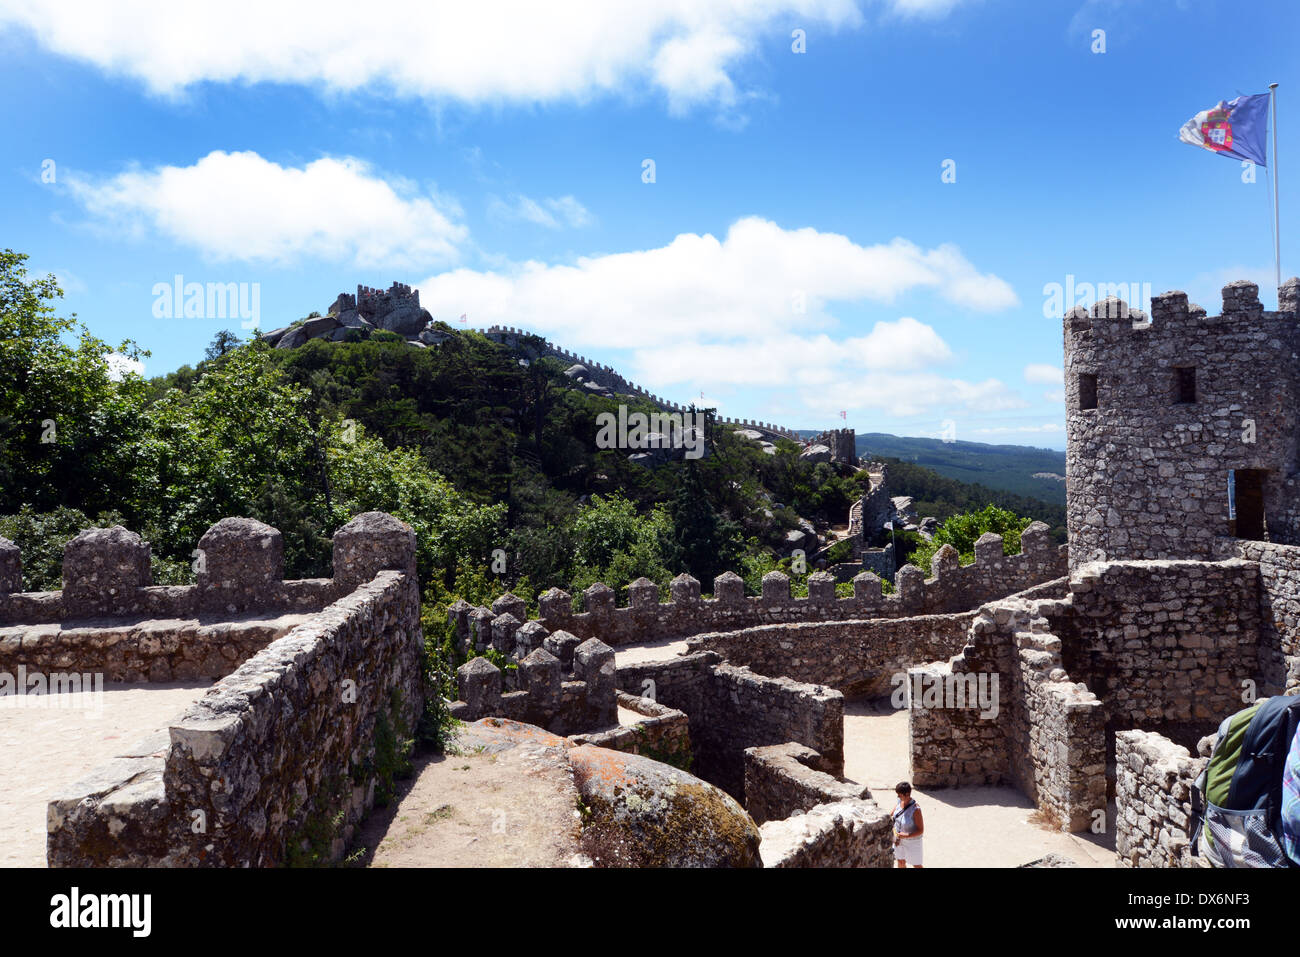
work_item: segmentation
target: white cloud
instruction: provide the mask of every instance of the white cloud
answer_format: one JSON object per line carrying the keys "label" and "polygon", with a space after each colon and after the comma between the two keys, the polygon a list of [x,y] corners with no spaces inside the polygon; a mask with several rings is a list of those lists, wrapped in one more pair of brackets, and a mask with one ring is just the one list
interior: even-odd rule
{"label": "white cloud", "polygon": [[962,2],[962,0],[891,0],[890,5],[894,13],[910,17],[940,17],[947,14]]}
{"label": "white cloud", "polygon": [[[986,410],[1022,408],[1025,400],[998,380],[968,381],[937,370],[953,361],[953,353],[937,329],[910,316],[875,323],[864,335],[835,335],[839,321],[831,309],[836,303],[892,303],[911,292],[930,292],[966,308],[1001,309],[1018,301],[1009,286],[995,275],[981,273],[953,246],[925,249],[903,239],[870,246],[857,245],[845,236],[807,228],[787,230],[763,219],[739,219],[721,240],[711,235],[681,234],[661,248],[582,258],[570,266],[529,262],[505,271],[451,270],[418,284],[422,301],[439,319],[469,313],[476,327],[497,324],[529,329],[582,354],[614,349],[630,349],[629,359],[618,363],[620,371],[654,391],[688,393],[709,389],[765,388],[779,395],[792,389],[802,409],[831,418],[844,408],[886,410],[901,416],[943,407]],[[973,301],[966,295],[973,284],[984,290],[984,297]]]}
{"label": "white cloud", "polygon": [[[703,102],[726,103],[735,98],[735,73],[767,37],[787,38],[793,25],[830,31],[860,26],[865,20],[855,0],[656,0],[652,3],[612,3],[607,0],[569,0],[559,7],[530,0],[486,0],[414,4],[400,0],[375,0],[363,5],[333,0],[267,3],[262,0],[123,0],[109,5],[98,0],[0,0],[0,23],[27,27],[47,49],[141,81],[154,93],[171,95],[200,82],[269,82],[303,84],[336,91],[376,88],[401,94],[471,103],[555,101],[650,88],[666,96],[674,110]],[[889,0],[894,7],[915,7],[918,0]]]}
{"label": "white cloud", "polygon": [[859,355],[863,365],[873,369],[912,369],[947,361],[952,358],[951,350],[933,328],[910,317],[902,317],[896,322],[877,322],[869,336],[847,339],[843,346]]}
{"label": "white cloud", "polygon": [[507,221],[526,221],[552,229],[559,229],[566,225],[574,228],[588,226],[595,220],[588,210],[572,195],[555,198],[545,198],[539,201],[524,195],[515,194],[508,202],[496,196],[489,196],[487,212],[495,218]]}
{"label": "white cloud", "polygon": [[[706,341],[759,340],[794,334],[806,336],[836,322],[827,305],[834,302],[893,302],[908,291],[929,290],[965,308],[987,311],[1009,308],[1018,301],[1011,287],[996,275],[979,273],[955,246],[943,245],[927,250],[901,238],[871,246],[858,245],[844,236],[808,228],[788,230],[761,218],[744,218],[733,224],[722,241],[709,234],[680,234],[664,247],[582,258],[570,266],[531,261],[503,271],[450,270],[418,283],[423,301],[435,315],[472,314],[479,325],[497,323],[542,331],[573,347],[640,348],[651,342],[685,342]],[[969,290],[979,286],[982,295],[971,299]]]}
{"label": "white cloud", "polygon": [[1039,363],[1026,365],[1024,369],[1024,378],[1027,383],[1046,385],[1061,385],[1063,381],[1063,368],[1054,365]]}
{"label": "white cloud", "polygon": [[322,158],[299,168],[281,166],[253,152],[212,152],[189,167],[164,166],[149,170],[133,169],[103,181],[75,173],[66,177],[71,192],[98,225],[138,232],[153,230],[171,241],[194,248],[214,259],[287,264],[305,257],[348,263],[361,267],[425,268],[457,261],[458,246],[468,237],[465,227],[452,221],[436,194],[420,195],[408,181],[381,178],[363,161],[352,158]]}

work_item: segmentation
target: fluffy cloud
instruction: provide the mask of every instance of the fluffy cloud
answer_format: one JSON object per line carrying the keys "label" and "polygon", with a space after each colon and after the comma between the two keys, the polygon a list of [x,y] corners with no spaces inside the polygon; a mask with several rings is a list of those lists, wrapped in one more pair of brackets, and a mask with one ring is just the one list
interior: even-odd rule
{"label": "fluffy cloud", "polygon": [[500,220],[526,221],[552,229],[558,229],[563,226],[580,227],[590,225],[593,221],[591,214],[577,199],[570,195],[556,198],[545,198],[539,201],[523,195],[515,195],[507,202],[496,196],[488,197],[488,214]]}
{"label": "fluffy cloud", "polygon": [[[470,103],[543,102],[649,88],[662,93],[675,110],[703,102],[727,104],[736,97],[735,73],[767,37],[788,37],[792,27],[830,31],[861,26],[865,19],[855,0],[660,0],[650,3],[611,3],[606,0],[566,0],[562,7],[526,0],[414,4],[400,0],[377,0],[361,5],[334,0],[268,3],[263,0],[121,0],[111,4],[96,0],[0,0],[0,23],[28,28],[47,49],[141,81],[154,93],[169,95],[201,82],[276,82],[317,86],[334,92],[376,87],[401,94]],[[908,15],[942,16],[959,0],[868,0],[866,5]]]}
{"label": "fluffy cloud", "polygon": [[1063,371],[1060,367],[1049,364],[1039,364],[1027,364],[1024,369],[1024,378],[1027,383],[1046,385],[1061,385],[1063,380]]}
{"label": "fluffy cloud", "polygon": [[721,241],[711,235],[682,234],[659,248],[578,259],[573,265],[530,262],[502,272],[455,269],[418,283],[422,302],[439,318],[468,313],[475,327],[496,324],[530,329],[578,351],[629,349],[629,359],[619,364],[633,379],[662,390],[696,391],[702,386],[724,390],[755,388],[796,390],[800,410],[833,417],[842,408],[877,409],[907,416],[938,408],[981,410],[1023,408],[1025,401],[998,380],[967,381],[938,370],[953,361],[953,352],[935,328],[910,316],[875,323],[865,335],[836,336],[832,303],[891,303],[913,291],[932,292],[967,309],[997,310],[1016,305],[1016,295],[1000,277],[979,272],[954,246],[925,249],[903,239],[870,246],[858,245],[844,236],[808,228],[788,230],[756,217],[737,221]]}
{"label": "fluffy cloud", "polygon": [[[1012,288],[998,276],[980,273],[954,246],[943,245],[927,250],[903,239],[870,246],[858,245],[844,236],[808,228],[788,230],[761,218],[738,220],[721,240],[711,235],[680,234],[664,247],[578,259],[573,265],[528,262],[506,271],[450,270],[419,283],[423,303],[438,316],[469,313],[480,326],[496,323],[541,330],[577,347],[640,348],[651,342],[733,342],[812,334],[836,322],[828,309],[829,302],[894,302],[902,293],[928,289],[967,309],[1000,310],[1018,303]],[[888,334],[914,338],[923,332],[915,326],[872,333],[883,346]],[[928,362],[939,358],[942,345],[928,341]]]}
{"label": "fluffy cloud", "polygon": [[220,261],[236,260],[284,265],[306,257],[348,263],[359,267],[390,266],[420,268],[455,262],[468,230],[451,220],[435,197],[418,194],[408,183],[381,178],[363,161],[351,158],[322,158],[300,168],[283,167],[252,152],[213,152],[188,167],[165,166],[149,170],[134,169],[104,180],[74,174],[66,178],[71,192],[98,225],[141,232],[150,230]]}

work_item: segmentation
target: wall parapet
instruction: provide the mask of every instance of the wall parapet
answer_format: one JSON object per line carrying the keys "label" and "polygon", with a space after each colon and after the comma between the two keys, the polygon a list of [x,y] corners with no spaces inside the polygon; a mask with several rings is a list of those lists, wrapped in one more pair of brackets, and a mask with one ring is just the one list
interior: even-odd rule
{"label": "wall parapet", "polygon": [[560,658],[545,647],[534,648],[517,665],[519,690],[505,690],[501,669],[484,657],[474,657],[456,670],[460,698],[448,709],[454,718],[467,722],[486,717],[502,717],[540,727],[557,734],[567,735],[607,728],[617,721],[618,692],[615,683],[614,650],[597,639],[590,639],[573,649],[571,677],[567,680]]}
{"label": "wall parapet", "polygon": [[52,866],[276,866],[292,860],[312,820],[342,821],[329,846],[318,850],[327,859],[337,859],[374,798],[377,727],[385,724],[398,739],[411,736],[423,704],[418,584],[410,574],[387,570],[266,647],[216,684],[169,729],[165,740],[157,736],[57,795],[49,807],[48,863]]}
{"label": "wall parapet", "polygon": [[851,799],[819,805],[781,820],[768,821],[760,827],[760,854],[764,867],[781,868],[847,867],[889,868],[894,866],[891,816],[872,801]]}
{"label": "wall parapet", "polygon": [[[776,624],[916,617],[969,611],[980,604],[1063,578],[1068,573],[1065,546],[1053,546],[1044,523],[1034,523],[1021,535],[1022,553],[1002,555],[1000,538],[985,543],[974,565],[938,562],[930,579],[916,566],[905,566],[897,572],[898,586],[895,594],[884,594],[879,577],[866,571],[853,578],[854,595],[837,599],[823,577],[810,582],[810,597],[791,597],[789,577],[776,571],[765,576],[761,596],[745,596],[743,580],[730,571],[714,579],[714,598],[700,598],[700,582],[688,575],[679,575],[670,585],[670,599],[660,602],[654,584],[644,580],[629,585],[630,604],[619,608],[614,591],[600,582],[583,591],[584,611],[574,612],[572,595],[554,587],[538,597],[539,622],[551,633],[563,631],[582,640],[595,637],[615,647],[647,640],[677,638]],[[523,622],[527,605],[509,593],[496,601],[491,609],[478,609],[467,604],[454,604],[452,620],[462,641],[484,642],[484,623],[507,611]]]}
{"label": "wall parapet", "polygon": [[1193,785],[1208,761],[1208,757],[1194,757],[1187,749],[1154,732],[1127,730],[1116,735],[1116,851],[1122,867],[1186,867],[1209,866],[1204,856],[1193,857],[1190,852],[1193,823],[1198,812]]}
{"label": "wall parapet", "polygon": [[795,742],[787,742],[782,744],[747,748],[744,752],[744,801],[746,809],[757,824],[789,817],[797,812],[808,811],[819,805],[841,801],[871,799],[871,792],[866,786],[842,780],[822,769],[825,763],[817,751]]}
{"label": "wall parapet", "polygon": [[64,546],[63,587],[60,591],[27,593],[4,590],[20,586],[21,555],[12,543],[0,539],[0,625],[36,625],[104,618],[229,620],[239,616],[317,612],[386,568],[415,573],[414,531],[399,520],[380,512],[359,514],[335,533],[333,545],[334,578],[283,581],[283,542],[280,531],[250,518],[225,518],[211,526],[200,540],[195,558],[196,585],[153,586],[149,568],[150,546],[136,534],[119,526],[85,529]]}
{"label": "wall parapet", "polygon": [[[375,781],[401,756],[379,752],[411,738],[424,701],[423,650],[418,581],[413,573],[414,549],[409,527],[388,516],[368,513],[345,526],[335,544],[337,558],[356,570],[373,569],[375,575],[322,609],[287,622],[293,626],[239,665],[229,660],[225,675],[169,726],[57,794],[48,807],[47,859],[50,866],[273,866],[294,861],[304,849],[319,860],[337,860],[374,797]],[[183,636],[167,630],[184,622],[149,622],[143,629],[179,645]],[[214,625],[216,632],[272,628],[285,629],[275,621]],[[309,835],[318,840],[322,825],[331,833],[327,846],[304,848]],[[273,560],[253,567],[257,583],[267,583]],[[236,588],[221,596],[235,603],[254,592]],[[392,547],[397,539],[411,544],[409,556]],[[115,534],[110,540],[137,549],[135,542]],[[256,532],[263,541],[270,537],[264,525]]]}

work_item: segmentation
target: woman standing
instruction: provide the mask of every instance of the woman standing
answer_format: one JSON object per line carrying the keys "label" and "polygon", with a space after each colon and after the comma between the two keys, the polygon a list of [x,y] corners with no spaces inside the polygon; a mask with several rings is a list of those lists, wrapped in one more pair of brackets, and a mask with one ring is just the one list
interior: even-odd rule
{"label": "woman standing", "polygon": [[897,867],[904,868],[910,864],[916,868],[922,868],[922,837],[924,830],[923,818],[918,804],[911,796],[911,784],[905,781],[898,784],[895,790],[898,800],[893,815],[895,856]]}

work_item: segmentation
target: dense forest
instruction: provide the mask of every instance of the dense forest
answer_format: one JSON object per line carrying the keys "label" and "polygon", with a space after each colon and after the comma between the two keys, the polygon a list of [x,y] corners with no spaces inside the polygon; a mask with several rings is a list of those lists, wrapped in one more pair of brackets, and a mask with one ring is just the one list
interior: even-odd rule
{"label": "dense forest", "polygon": [[[629,460],[626,450],[596,448],[597,415],[617,410],[618,402],[574,388],[557,361],[539,356],[536,342],[512,351],[472,332],[443,328],[451,337],[435,348],[414,348],[396,334],[377,332],[355,343],[312,340],[295,349],[277,349],[224,332],[215,337],[201,361],[152,380],[121,371],[106,355],[145,356],[133,343],[105,344],[74,317],[58,318],[54,304],[61,294],[53,278],[29,279],[22,255],[7,250],[0,259],[0,533],[23,547],[25,588],[57,588],[62,543],[89,524],[123,524],[152,543],[155,582],[191,582],[194,550],[205,529],[225,515],[251,516],[282,530],[288,578],[328,575],[331,533],[359,511],[390,511],[416,528],[425,601],[434,612],[456,595],[481,603],[508,589],[529,600],[553,585],[575,594],[599,579],[620,590],[642,575],[665,588],[673,575],[687,570],[709,588],[715,575],[732,568],[757,592],[763,573],[790,564],[785,535],[805,518],[821,526],[842,522],[868,479],[848,466],[801,461],[799,444],[782,440],[772,456],[706,414],[707,456],[649,467]],[[992,505],[1060,527],[1064,510],[1044,502],[955,481],[913,464],[896,461],[890,473],[895,494],[912,495],[920,515],[950,516]]]}
{"label": "dense forest", "polygon": [[893,459],[919,465],[948,478],[1019,496],[1024,500],[1039,500],[1065,506],[1065,452],[1058,450],[1009,445],[998,445],[961,441],[945,441],[938,439],[896,436],[884,433],[863,433],[856,436],[856,453],[869,459]]}

